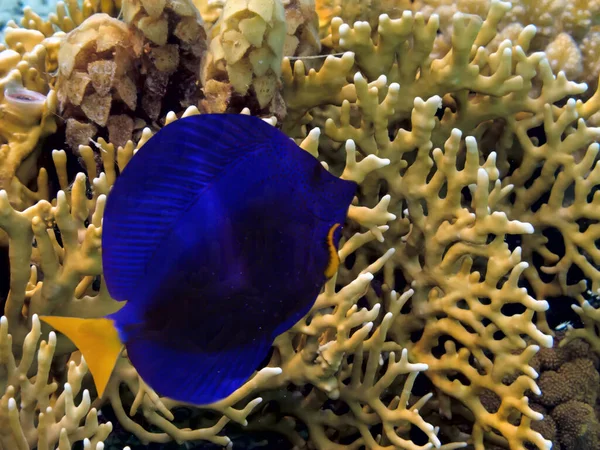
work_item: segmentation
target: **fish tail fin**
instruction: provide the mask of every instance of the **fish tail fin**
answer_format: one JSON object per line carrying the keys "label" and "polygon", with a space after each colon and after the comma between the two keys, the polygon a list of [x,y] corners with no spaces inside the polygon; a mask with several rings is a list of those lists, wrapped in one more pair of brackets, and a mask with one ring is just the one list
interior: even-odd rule
{"label": "fish tail fin", "polygon": [[49,316],[40,316],[40,319],[71,340],[80,351],[84,357],[92,375],[99,397],[103,395],[115,365],[123,347],[113,320],[105,318],[84,318]]}

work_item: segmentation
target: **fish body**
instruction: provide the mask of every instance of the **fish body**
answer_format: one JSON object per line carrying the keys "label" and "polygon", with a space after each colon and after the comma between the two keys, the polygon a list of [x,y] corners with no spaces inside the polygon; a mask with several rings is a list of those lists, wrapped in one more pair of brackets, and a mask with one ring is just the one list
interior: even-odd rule
{"label": "fish body", "polygon": [[[103,271],[109,292],[114,299],[128,301],[122,309],[104,319],[116,329],[119,341],[126,346],[129,358],[144,380],[161,395],[189,403],[206,404],[227,397],[248,379],[266,356],[275,337],[292,326],[309,311],[326,279],[335,273],[339,233],[357,184],[334,177],[314,158],[277,129],[255,117],[240,115],[199,115],[178,120],[160,130],[138,152],[118,178],[108,198],[103,221]],[[45,318],[47,322],[70,337],[65,323],[69,318]],[[80,322],[78,335],[87,335]]]}

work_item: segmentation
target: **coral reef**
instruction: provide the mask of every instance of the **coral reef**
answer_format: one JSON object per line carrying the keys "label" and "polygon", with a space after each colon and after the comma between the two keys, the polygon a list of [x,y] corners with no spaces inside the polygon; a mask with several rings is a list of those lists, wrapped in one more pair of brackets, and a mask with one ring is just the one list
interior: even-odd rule
{"label": "coral reef", "polygon": [[[151,2],[146,10],[141,3],[127,2],[123,10],[125,23],[102,13],[92,15],[67,35],[61,44],[58,59],[59,70],[55,88],[59,94],[59,113],[67,123],[66,132],[67,145],[77,153],[79,145],[86,145],[101,135],[117,146],[123,146],[132,138],[134,130],[141,128],[135,120],[155,121],[172,107],[182,108],[197,104],[199,94],[196,79],[206,48],[206,34],[201,17],[191,4],[185,1],[168,1],[160,6]],[[138,85],[145,87],[138,94]]]}
{"label": "coral reef", "polygon": [[[0,224],[10,256],[10,286],[0,327],[0,344],[10,330],[13,345],[1,347],[6,390],[0,435],[28,449],[51,428],[54,446],[58,438],[102,440],[106,435],[79,422],[109,403],[120,426],[143,443],[202,440],[229,447],[231,425],[278,432],[298,448],[343,449],[493,448],[594,448],[598,446],[597,398],[600,313],[592,296],[600,287],[598,154],[600,91],[596,89],[595,2],[502,1],[336,2],[227,0],[223,3],[170,1],[106,1],[62,4],[46,21],[27,9],[20,27],[12,22],[7,29],[2,74],[32,92],[34,114],[14,113],[0,117],[0,131],[13,123],[30,131],[26,145],[10,147],[12,166],[1,163]],[[104,204],[117,175],[157,129],[181,117],[202,112],[255,113],[284,131],[337,176],[358,182],[360,190],[350,209],[339,250],[340,270],[326,285],[306,317],[275,340],[272,356],[246,384],[228,398],[198,410],[201,419],[193,428],[177,422],[173,411],[181,405],[160,396],[141,380],[124,353],[102,399],[85,400],[77,412],[55,408],[53,424],[32,417],[68,381],[61,394],[65,405],[88,383],[84,362],[65,364],[78,355],[70,342],[52,333],[40,347],[39,367],[28,372],[40,330],[35,314],[100,317],[119,307],[107,294],[100,262],[101,222]],[[581,322],[553,341],[552,306],[570,303]],[[18,396],[28,430],[13,427]],[[27,383],[39,386],[34,403],[21,401],[31,391]],[[9,101],[15,86],[0,85]],[[10,377],[19,360],[20,380]],[[59,145],[75,151],[53,150]]]}
{"label": "coral reef", "polygon": [[56,93],[48,87],[45,75],[48,64],[48,55],[52,50],[51,45],[47,48],[43,45],[44,37],[41,33],[32,30],[8,29],[5,34],[7,48],[0,52],[0,188],[8,193],[11,203],[20,208],[29,206],[38,199],[25,188],[37,175],[35,168],[42,148],[37,144],[45,137],[56,131],[55,113],[57,105]]}
{"label": "coral reef", "polygon": [[540,375],[538,384],[542,393],[538,396],[529,394],[533,409],[544,414],[544,419],[532,427],[554,442],[552,449],[584,449],[597,447],[600,443],[600,424],[594,412],[600,390],[600,360],[598,354],[590,351],[590,346],[583,339],[565,340],[563,331],[557,337],[554,347],[540,350],[532,360],[532,365]]}
{"label": "coral reef", "polygon": [[272,114],[276,113],[280,118],[285,115],[278,87],[281,70],[281,62],[286,34],[285,12],[282,3],[278,0],[267,0],[262,2],[252,1],[246,2],[234,2],[226,3],[221,17],[211,30],[211,38],[208,55],[201,73],[201,78],[206,98],[201,104],[206,112],[224,112],[234,108],[236,103],[249,106],[255,112],[264,111]]}
{"label": "coral reef", "polygon": [[136,85],[140,72],[133,62],[141,57],[143,44],[141,38],[122,22],[105,14],[96,14],[87,19],[78,27],[67,35],[61,44],[58,56],[58,73],[56,87],[59,97],[59,113],[66,122],[66,142],[71,149],[78,150],[79,146],[89,144],[91,139],[97,137],[98,127],[107,128],[109,138],[117,145],[124,145],[132,136],[138,95]]}
{"label": "coral reef", "polygon": [[197,83],[198,73],[205,57],[207,43],[204,23],[199,13],[189,0],[169,0],[160,2],[151,1],[133,2],[125,2],[122,9],[125,22],[130,24],[132,28],[139,31],[145,38],[142,61],[140,70],[142,77],[136,84],[143,87],[143,94],[141,100],[141,108],[150,120],[154,121],[168,112],[172,108],[183,109],[198,103],[199,91]]}
{"label": "coral reef", "polygon": [[[87,372],[87,365],[81,357],[78,364],[73,359],[68,363],[67,381],[57,396],[57,382],[48,382],[57,341],[54,332],[50,332],[48,340],[40,343],[35,362],[35,351],[41,334],[39,318],[34,314],[32,318],[32,328],[23,341],[21,358],[17,365],[12,352],[12,337],[8,332],[8,322],[5,316],[0,321],[0,367],[4,393],[0,401],[0,444],[1,448],[24,450],[31,448],[46,449],[52,448],[71,449],[72,443],[85,440],[85,447],[94,448],[108,436],[112,429],[111,423],[99,423],[97,410],[91,407],[91,399],[88,391],[84,389],[79,406],[75,404],[74,399],[81,390],[83,378]],[[35,369],[35,381],[28,379],[27,375],[31,368]],[[21,399],[18,406],[16,399]]]}
{"label": "coral reef", "polygon": [[[593,0],[566,1],[560,0],[510,0],[506,4],[506,13],[501,21],[498,36],[492,46],[493,48],[504,39],[514,39],[527,25],[535,25],[537,32],[530,45],[531,51],[543,51],[548,55],[548,59],[555,72],[563,71],[569,76],[589,83],[591,87],[595,88],[600,73],[596,67],[596,62],[590,58],[590,52],[594,52],[593,47],[600,23],[600,2]],[[440,17],[441,33],[436,40],[435,48],[441,54],[448,50],[451,43],[453,24],[453,17],[457,12],[473,14],[484,18],[495,2],[488,0],[466,1],[432,0],[418,0],[412,4],[412,11],[420,11],[428,18],[432,14],[436,14]]]}
{"label": "coral reef", "polygon": [[[535,25],[537,32],[530,45],[530,51],[543,51],[547,54],[549,62],[555,73],[562,70],[570,77],[588,83],[593,90],[596,86],[600,72],[597,62],[598,34],[600,30],[600,2],[593,0],[566,1],[560,0],[511,0],[504,3],[505,12],[499,25],[497,35],[488,45],[489,50],[495,50],[500,42],[505,39],[515,40],[519,33],[529,25]],[[455,13],[470,14],[484,19],[494,7],[494,0],[424,0],[387,2],[383,0],[361,1],[319,0],[316,5],[319,14],[321,35],[326,35],[333,18],[340,17],[348,24],[358,20],[367,22],[374,30],[380,14],[385,14],[392,18],[399,18],[406,11],[423,14],[426,20],[433,16],[440,20],[440,32],[435,39],[433,54],[438,57],[444,56],[451,48]]]}

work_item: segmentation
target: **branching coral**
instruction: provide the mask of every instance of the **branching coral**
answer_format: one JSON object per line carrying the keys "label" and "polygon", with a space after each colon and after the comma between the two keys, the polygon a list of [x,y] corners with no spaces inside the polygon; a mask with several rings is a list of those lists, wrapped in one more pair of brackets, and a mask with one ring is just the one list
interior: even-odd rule
{"label": "branching coral", "polygon": [[575,339],[579,338],[583,339],[589,343],[593,351],[598,355],[600,355],[600,309],[592,307],[588,301],[584,301],[581,306],[575,305],[572,306],[574,310],[579,316],[583,323],[583,328],[575,329],[571,327],[565,339],[561,343],[561,345],[565,345]]}
{"label": "branching coral", "polygon": [[[392,253],[388,252],[346,288],[335,293],[335,280],[330,282],[324,294],[318,299],[310,326],[300,326],[279,338],[275,345],[278,350],[270,366],[257,373],[244,387],[227,399],[211,408],[224,416],[208,428],[188,431],[179,429],[169,422],[173,417],[169,410],[178,405],[166,399],[161,399],[145,385],[124,357],[118,365],[105,395],[115,411],[122,427],[136,434],[145,442],[165,442],[171,439],[184,440],[206,439],[227,446],[229,439],[218,434],[229,421],[243,423],[261,401],[260,396],[250,401],[259,391],[284,389],[290,383],[301,385],[312,383],[317,387],[314,395],[323,404],[330,398],[357,405],[354,414],[358,414],[363,401],[375,408],[374,423],[385,421],[389,427],[382,442],[405,442],[401,448],[412,448],[406,438],[408,429],[405,425],[400,433],[393,429],[399,424],[411,423],[422,429],[434,443],[439,442],[434,428],[415,412],[415,407],[406,410],[407,398],[390,398],[385,405],[372,394],[380,395],[400,374],[413,373],[406,386],[426,366],[408,364],[406,351],[398,363],[390,353],[388,368],[375,383],[387,328],[401,307],[399,302],[383,320],[371,337],[367,339],[381,308],[376,306],[367,311],[357,309],[356,302],[368,287],[372,271],[380,270]],[[98,143],[105,171],[92,181],[91,199],[86,196],[86,176],[79,175],[72,186],[68,186],[66,174],[66,152],[56,151],[53,155],[59,180],[64,191],[59,192],[55,206],[43,201],[21,213],[14,210],[6,203],[1,207],[4,212],[3,229],[8,233],[10,249],[24,247],[25,253],[17,259],[25,264],[11,266],[11,288],[5,312],[17,326],[13,327],[19,342],[24,339],[18,335],[27,328],[25,318],[37,313],[50,313],[84,317],[104,315],[118,306],[107,297],[105,283],[95,284],[94,279],[99,273],[99,225],[106,194],[115,179],[115,170],[108,170],[116,163],[121,171],[135,152],[132,142],[117,150],[102,140]],[[129,412],[133,417],[140,408],[148,422],[162,429],[167,433],[150,432],[137,425],[125,412],[119,387],[123,382],[137,397]],[[345,178],[362,181],[370,171],[385,166],[388,161],[372,158],[357,163],[350,151]],[[359,224],[382,227],[394,215],[386,214],[384,206],[373,209],[354,207],[351,215]],[[325,429],[337,426],[337,420],[325,419],[310,425],[314,435],[327,447]],[[96,161],[91,147],[81,145],[79,152],[90,176],[96,173]],[[362,380],[359,362],[363,351],[369,351],[373,377]],[[356,444],[375,439],[362,424],[360,415],[349,422],[364,436]],[[370,239],[362,237],[350,241],[341,250],[347,257]],[[318,135],[312,132],[303,144],[307,151],[316,152]],[[294,402],[288,407],[309,421],[309,409]],[[312,335],[301,348],[292,342],[298,337]],[[69,353],[70,349],[67,343],[58,344],[59,354]],[[149,138],[151,131],[146,129],[138,148]],[[354,353],[358,366],[349,363],[346,358]],[[358,382],[366,392],[355,398]],[[246,406],[239,410],[231,407],[243,400]],[[36,262],[30,272],[26,264],[30,259]],[[35,248],[23,244],[35,238]],[[346,386],[345,379],[350,376],[353,384]],[[38,271],[43,274],[43,281],[37,281]],[[314,404],[312,411],[318,411],[320,404]],[[361,331],[352,332],[355,326],[361,327]],[[30,274],[29,280],[22,277],[24,273]],[[326,313],[333,307],[337,308],[334,313]],[[194,108],[186,114],[198,113]],[[317,362],[314,366],[309,362],[316,358]],[[167,123],[175,118],[169,115]]]}
{"label": "branching coral", "polygon": [[[527,25],[534,25],[538,31],[531,45],[533,51],[546,51],[551,65],[557,71],[561,70],[577,79],[588,82],[595,87],[599,74],[596,60],[590,57],[590,53],[598,44],[597,30],[600,22],[600,2],[593,0],[566,1],[560,0],[512,0],[504,3],[502,18],[496,30],[497,38],[490,42],[488,49],[494,50],[503,39],[514,39]],[[440,31],[435,38],[433,53],[437,56],[443,56],[451,49],[453,31],[456,24],[453,19],[457,13],[471,14],[483,18],[498,5],[494,0],[421,0],[410,2],[387,2],[382,0],[366,2],[344,2],[343,7],[340,1],[320,0],[317,4],[321,27],[321,36],[326,35],[335,17],[340,17],[346,22],[351,24],[358,20],[365,22],[374,27],[380,14],[385,14],[392,18],[399,18],[405,13],[422,13],[426,19],[437,17],[440,22]]]}
{"label": "branching coral", "polygon": [[[529,442],[545,449],[548,444],[528,428],[530,421],[542,418],[526,404],[525,390],[538,390],[530,360],[540,345],[549,346],[552,341],[543,318],[549,304],[540,300],[549,295],[578,295],[585,284],[567,284],[565,273],[575,265],[595,284],[595,213],[590,193],[594,193],[597,129],[586,125],[583,119],[598,111],[595,95],[584,103],[572,99],[560,106],[550,106],[570,95],[580,94],[586,87],[553,75],[544,53],[526,53],[535,34],[535,26],[522,29],[515,42],[503,41],[493,53],[486,50],[507,5],[493,1],[486,21],[467,15],[455,15],[452,47],[441,59],[429,59],[438,25],[437,18],[407,13],[394,21],[382,15],[375,38],[369,24],[359,21],[352,27],[333,19],[329,41],[336,51],[352,51],[357,69],[353,85],[343,82],[326,92],[338,95],[344,89],[352,95],[318,99],[316,79],[345,79],[331,74],[334,60],[326,62],[320,71],[304,76],[301,64],[285,69],[287,97],[300,110],[290,111],[289,130],[307,122],[307,112],[319,120],[319,106],[338,103],[338,109],[327,107],[326,135],[336,142],[352,136],[363,154],[389,158],[392,163],[363,187],[363,202],[376,202],[382,191],[391,195],[390,211],[404,216],[385,236],[397,250],[385,271],[384,283],[397,289],[405,282],[414,289],[410,312],[393,327],[394,341],[406,344],[416,360],[430,365],[427,374],[439,390],[467,405],[475,423],[473,438],[476,448],[483,448],[484,434],[495,442],[494,432],[504,436],[511,448],[522,448]],[[547,244],[546,229],[558,228],[568,249],[557,256],[542,248]],[[498,410],[486,410],[481,397],[488,390],[501,399]],[[538,127],[543,127],[544,143],[530,134]],[[510,246],[510,234],[519,236],[521,247]],[[526,278],[533,288],[529,293],[519,283]],[[535,81],[543,83],[539,92],[531,92]],[[294,103],[294,99],[314,99],[314,103]],[[580,230],[577,224],[585,220],[589,228]],[[437,106],[443,106],[443,115],[436,116]],[[514,422],[515,414],[523,414],[519,424]]]}
{"label": "branching coral", "polygon": [[[328,395],[314,390],[299,402],[276,400],[283,411],[301,420],[307,425],[313,442],[320,448],[359,448],[364,445],[372,449],[385,449],[389,448],[410,449],[420,448],[406,438],[406,432],[412,427],[419,428],[427,437],[430,444],[424,448],[454,449],[465,447],[464,443],[441,445],[437,434],[438,430],[424,420],[419,413],[421,407],[431,398],[430,393],[413,403],[409,396],[416,377],[428,365],[408,363],[407,352],[388,340],[388,332],[400,310],[412,294],[410,290],[399,298],[393,290],[388,297],[388,311],[383,318],[378,318],[381,304],[377,304],[370,310],[356,310],[356,296],[364,292],[364,285],[372,280],[372,275],[367,271],[354,282],[335,294],[332,281],[327,285],[324,293],[318,298],[314,309],[315,315],[308,326],[300,323],[289,332],[300,331],[309,337],[301,347],[294,350],[287,338],[289,333],[277,339],[275,345],[282,360],[289,358],[289,363],[282,365],[283,374],[295,374],[288,380],[297,385],[310,382]],[[370,337],[366,339],[373,326],[373,322],[368,322],[350,337],[349,330],[370,319],[375,320],[378,325]],[[395,395],[392,386],[399,383],[398,377],[406,375],[401,395]],[[374,437],[370,427],[379,423],[383,424],[383,433]],[[335,324],[337,331],[337,340],[324,341],[326,336],[331,335]],[[320,309],[335,306],[333,313],[321,315]],[[345,413],[337,410],[345,404],[350,410]],[[305,373],[293,369],[289,364],[297,364]],[[381,266],[389,254],[374,263]],[[339,439],[345,437],[348,443],[340,446]],[[293,442],[302,441],[297,434],[292,437]],[[316,366],[306,365],[316,357]],[[327,407],[328,398],[334,401],[333,406]],[[396,360],[395,348],[401,354],[400,359]],[[356,245],[348,241],[345,247]],[[313,416],[317,410],[323,411],[319,415]],[[336,441],[332,440],[332,434],[337,437]],[[390,350],[382,351],[387,345]],[[298,364],[303,359],[305,364]]]}
{"label": "branching coral", "polygon": [[7,49],[2,51],[0,59],[0,188],[6,190],[12,204],[21,209],[32,204],[37,198],[29,196],[23,188],[37,176],[36,167],[40,152],[39,142],[46,136],[56,131],[55,115],[56,105],[56,93],[48,87],[46,80],[47,60],[47,50],[42,43],[44,36],[31,30],[9,29],[6,34]]}
{"label": "branching coral", "polygon": [[[19,347],[27,340],[27,319],[32,320],[36,313],[84,317],[104,316],[119,307],[108,295],[104,282],[97,283],[95,279],[101,272],[100,252],[100,223],[106,194],[115,179],[115,171],[108,169],[93,180],[93,192],[90,199],[86,195],[86,177],[82,174],[77,176],[72,186],[67,183],[66,156],[65,151],[55,151],[53,155],[59,180],[64,190],[59,192],[55,205],[42,201],[22,212],[14,211],[7,202],[6,193],[0,194],[2,217],[0,227],[8,234],[11,253],[11,286],[5,309],[13,338],[13,350],[5,349],[6,358],[12,358],[13,351],[25,371],[30,359]],[[122,410],[119,387],[124,382],[137,394],[148,420],[152,420],[175,436],[171,425],[156,413],[158,399],[139,379],[125,357],[115,372],[107,396],[116,411]],[[215,436],[230,419],[241,422],[258,402],[254,400],[244,411],[225,406],[220,409],[225,416],[218,424],[206,430],[182,431],[182,440],[205,439],[226,445],[227,438]],[[135,149],[132,143],[116,152],[113,146],[102,141],[104,162],[108,168],[116,162],[122,170]],[[146,432],[125,416],[120,422],[124,427],[138,433],[142,439],[163,442],[172,439],[166,434],[153,435]],[[67,341],[51,337],[52,353],[56,352],[56,357],[69,354],[73,349]],[[91,174],[96,174],[96,163],[91,147],[80,147],[80,153]],[[39,322],[35,322],[32,336],[39,336]],[[46,366],[51,361],[51,355],[46,357]],[[38,274],[43,274],[43,281],[38,281]],[[24,350],[33,353],[29,344]],[[134,403],[132,415],[139,406]],[[167,417],[173,416],[163,407]],[[273,371],[266,370],[265,377]],[[29,260],[34,262],[30,269]],[[144,138],[148,138],[149,129]]]}
{"label": "branching coral", "polygon": [[[91,403],[89,392],[84,389],[80,405],[75,405],[74,398],[80,393],[83,378],[87,372],[87,366],[83,358],[78,365],[72,360],[68,367],[67,381],[60,395],[56,395],[58,386],[56,382],[49,382],[48,379],[57,342],[55,333],[51,332],[48,341],[41,341],[35,362],[35,350],[41,334],[40,323],[35,313],[32,317],[32,328],[23,341],[21,358],[17,365],[12,352],[12,337],[8,332],[8,322],[5,316],[0,321],[0,346],[2,379],[4,394],[0,400],[0,447],[8,449],[27,450],[31,448],[45,449],[54,448],[57,443],[59,449],[70,449],[72,443],[86,439],[88,448],[104,440],[112,430],[111,422],[99,424],[96,408],[90,409]],[[35,381],[30,380],[27,376],[31,369],[35,370]],[[80,424],[85,418],[85,424]]]}
{"label": "branching coral", "polygon": [[[587,2],[574,2],[559,26],[551,14],[566,8],[561,2],[422,2],[422,13],[373,1],[368,12],[351,2],[341,16],[364,20],[351,23],[327,15],[336,4],[320,3],[324,50],[337,55],[281,59],[287,45],[304,56],[317,52],[311,2],[225,2],[220,19],[208,18],[210,46],[198,85],[200,110],[275,114],[266,120],[278,125],[335,174],[360,184],[340,246],[341,270],[326,284],[309,315],[275,340],[273,358],[231,397],[205,408],[217,415],[195,430],[174,423],[175,402],[161,397],[141,380],[124,354],[120,359],[104,399],[93,402],[98,407],[109,401],[122,427],[145,443],[202,439],[228,446],[227,425],[238,423],[250,430],[276,429],[298,447],[393,449],[462,448],[468,443],[477,448],[548,449],[551,443],[539,433],[550,421],[540,422],[550,405],[556,410],[559,441],[576,435],[576,418],[589,425],[594,421],[579,397],[552,391],[552,371],[545,371],[538,385],[540,349],[553,344],[545,313],[552,298],[576,299],[585,328],[569,331],[566,341],[582,336],[599,352],[598,311],[582,297],[588,282],[594,291],[600,287],[597,204],[599,128],[593,126],[600,110],[600,92],[586,91],[587,85],[568,80],[584,68],[575,50],[596,19],[579,11]],[[32,201],[20,208],[0,195],[0,227],[8,237],[11,262],[10,291],[5,310],[14,340],[13,351],[18,361],[34,313],[97,318],[119,307],[107,294],[99,261],[102,209],[117,175],[157,128],[199,110],[174,101],[172,113],[156,107],[151,130],[138,123],[136,132],[91,141],[86,134],[77,149],[86,173],[69,180],[65,151],[52,152],[61,192],[51,201],[45,171],[40,172],[36,192],[22,189]],[[92,4],[61,6],[48,23],[26,10],[24,24],[29,32],[12,25],[14,53],[2,52],[14,67],[26,52],[17,49],[20,36],[30,36],[35,48],[47,49],[46,67],[59,67],[58,47],[83,43],[75,37],[102,15],[85,20],[94,11],[116,12],[114,2]],[[101,20],[144,39],[144,55],[155,54],[154,64],[173,63],[171,44],[181,37],[164,23],[179,20],[167,15],[191,4],[127,1],[123,3],[127,25],[105,15]],[[53,85],[65,99],[70,81],[50,79],[37,85],[37,91],[53,95]],[[554,373],[567,378],[590,372],[589,367],[571,361]],[[435,390],[421,398],[410,395],[416,381],[427,378]],[[60,337],[56,341],[56,358],[68,356],[74,348]],[[544,5],[549,6],[530,26],[523,20]],[[82,98],[98,92],[90,74]],[[127,113],[133,122],[140,115],[133,102]],[[143,428],[138,419],[138,411],[154,429]],[[573,33],[574,39],[554,31],[557,26]],[[417,429],[424,437],[421,443],[411,439]],[[580,436],[583,442],[594,442],[593,433]],[[124,52],[125,66],[137,55]],[[123,390],[135,395],[128,405]],[[73,34],[53,33],[54,26]]]}
{"label": "branching coral", "polygon": [[[497,207],[508,215],[533,225],[534,232],[531,237],[523,236],[523,253],[530,265],[525,275],[534,287],[537,298],[580,292],[581,287],[567,287],[565,273],[575,263],[594,283],[596,279],[594,264],[585,258],[595,256],[594,232],[596,220],[591,196],[597,183],[594,169],[598,128],[587,127],[583,119],[588,118],[599,109],[596,95],[584,103],[570,100],[561,108],[549,106],[565,97],[583,92],[585,85],[569,82],[561,72],[554,78],[544,54],[534,53],[529,56],[524,53],[535,33],[535,28],[525,28],[514,45],[506,40],[497,51],[486,57],[483,48],[471,47],[471,43],[485,45],[492,35],[495,6],[501,7],[499,3],[493,3],[491,16],[482,25],[471,21],[464,35],[470,33],[469,39],[440,60],[435,60],[427,67],[420,66],[420,77],[415,81],[399,72],[400,65],[394,63],[394,49],[386,50],[386,42],[397,42],[398,56],[409,61],[419,49],[419,41],[415,41],[412,47],[402,47],[384,18],[379,32],[392,34],[377,45],[364,43],[370,32],[361,28],[339,27],[339,42],[343,49],[353,49],[352,45],[359,46],[356,52],[357,64],[368,73],[385,73],[388,80],[398,80],[407,95],[397,95],[399,99],[388,107],[382,104],[380,111],[393,108],[392,121],[402,121],[411,110],[405,106],[411,97],[424,93],[423,99],[433,94],[443,95],[445,111],[432,133],[432,143],[439,146],[453,128],[469,131],[479,138],[483,156],[492,155],[497,159],[499,174],[489,177],[493,183],[500,174],[503,193]],[[377,118],[372,118],[373,128],[363,126],[353,131],[347,127],[331,132],[332,137],[337,138],[347,132],[362,133],[368,129],[368,136],[361,136],[362,141],[371,140],[365,150],[370,153],[376,144],[379,155],[388,156],[387,152],[400,146],[411,148],[402,129],[394,141],[390,142],[382,132],[383,142],[377,142]],[[546,241],[542,234],[550,227],[557,227],[568,246],[564,256],[554,255],[540,248]],[[554,275],[551,282],[541,282],[539,272],[539,261],[534,261],[533,250],[550,262],[560,262],[555,268],[543,267],[543,273]],[[414,31],[419,37],[429,34],[436,28],[417,14],[414,18]],[[389,64],[374,71],[372,55],[381,52],[390,55]],[[544,86],[536,96],[527,95],[537,75]],[[398,28],[411,29],[410,14],[392,23]],[[466,69],[458,69],[470,58],[475,58],[467,67],[470,77],[459,76]],[[542,127],[545,143],[529,136]],[[580,234],[572,228],[584,221],[590,226]],[[349,105],[342,108],[342,119],[348,117]],[[562,226],[555,221],[558,216],[566,218]],[[457,22],[466,22],[467,17],[456,17]],[[564,195],[570,186],[574,194]],[[415,112],[421,103],[419,99],[415,104]],[[411,65],[403,63],[403,72]],[[555,183],[557,171],[561,174]],[[515,193],[508,196],[510,188]],[[504,126],[499,120],[508,122]],[[413,71],[419,68],[415,63]],[[378,128],[383,129],[385,121]]]}

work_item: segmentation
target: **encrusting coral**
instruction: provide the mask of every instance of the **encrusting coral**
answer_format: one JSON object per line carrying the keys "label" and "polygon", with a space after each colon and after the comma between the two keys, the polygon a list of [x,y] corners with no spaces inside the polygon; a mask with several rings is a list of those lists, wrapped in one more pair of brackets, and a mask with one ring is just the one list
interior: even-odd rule
{"label": "encrusting coral", "polygon": [[596,404],[600,387],[599,361],[598,354],[590,352],[590,345],[580,339],[564,340],[564,332],[559,332],[554,348],[542,349],[532,360],[532,365],[540,375],[539,386],[542,392],[541,396],[529,395],[533,409],[544,414],[544,420],[532,426],[553,442],[553,449],[597,448],[600,436],[600,425],[593,411]]}
{"label": "encrusting coral", "polygon": [[[567,349],[582,337],[600,355],[599,314],[585,294],[600,289],[600,253],[597,248],[600,171],[598,160],[600,128],[592,126],[600,107],[600,91],[589,90],[576,64],[557,45],[569,48],[592,33],[593,19],[575,10],[587,2],[574,2],[561,25],[568,36],[549,28],[558,2],[425,2],[392,7],[382,0],[366,11],[352,1],[343,12],[336,3],[318,2],[322,50],[318,45],[311,2],[226,0],[218,18],[209,16],[190,41],[179,25],[201,26],[199,12],[185,13],[192,3],[124,0],[123,5],[110,2],[58,5],[57,14],[45,21],[26,10],[21,28],[12,23],[7,31],[6,70],[14,72],[32,49],[45,53],[44,66],[28,72],[39,82],[23,86],[60,101],[66,124],[53,117],[69,138],[69,120],[78,120],[79,140],[72,142],[84,171],[73,178],[67,168],[71,153],[54,149],[51,168],[26,167],[21,196],[30,202],[9,201],[11,191],[0,194],[0,228],[6,233],[10,254],[10,289],[4,311],[12,338],[14,359],[27,362],[34,344],[23,345],[38,326],[35,313],[98,318],[119,307],[107,294],[100,263],[101,219],[106,198],[118,174],[158,127],[199,111],[253,113],[280,127],[335,174],[360,184],[339,248],[340,271],[325,285],[309,315],[275,340],[271,360],[231,397],[199,410],[203,425],[192,429],[176,423],[173,410],[180,405],[153,392],[122,354],[104,397],[93,402],[98,409],[109,403],[122,428],[146,443],[204,439],[228,447],[230,424],[242,424],[247,432],[272,429],[298,447],[391,449],[472,448],[546,449],[575,440],[581,448],[597,445],[591,399],[597,396],[597,368],[593,359]],[[559,296],[581,316],[584,328],[570,328],[555,350],[547,310]],[[65,364],[75,350],[62,336],[50,336],[39,352],[47,362],[51,346],[55,362],[48,375],[64,384]],[[178,92],[173,103],[162,102],[177,72],[189,79],[198,66],[197,87]],[[103,115],[87,115],[80,103],[101,94],[113,101]],[[137,99],[126,104],[114,80],[130,78]],[[112,50],[92,58],[91,48],[114,36]],[[531,26],[522,18],[543,4],[549,7]],[[71,71],[61,72],[62,51],[74,56]],[[147,89],[164,67],[163,92]],[[128,116],[119,126],[118,138],[108,125],[112,116]],[[32,136],[33,148],[49,152],[41,133]],[[46,169],[55,174],[60,190],[54,199]],[[19,439],[19,432],[0,423],[5,439]],[[143,106],[148,91],[159,99],[154,109]],[[62,434],[76,433],[67,418]],[[41,426],[27,421],[32,437]],[[69,95],[79,92],[82,101],[77,105]],[[28,51],[17,40],[36,43]],[[589,433],[578,433],[578,424],[588,427]],[[6,398],[19,394],[8,386]],[[122,5],[124,22],[115,16]]]}

